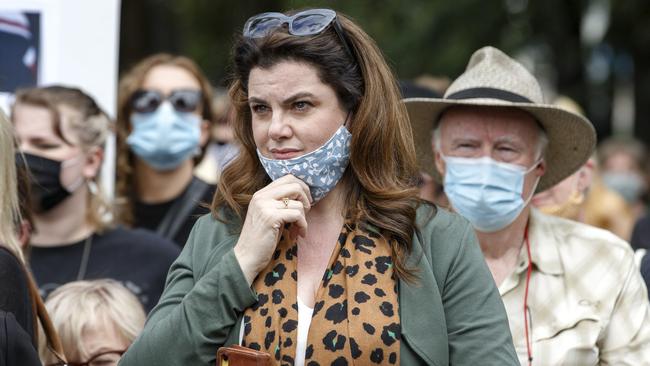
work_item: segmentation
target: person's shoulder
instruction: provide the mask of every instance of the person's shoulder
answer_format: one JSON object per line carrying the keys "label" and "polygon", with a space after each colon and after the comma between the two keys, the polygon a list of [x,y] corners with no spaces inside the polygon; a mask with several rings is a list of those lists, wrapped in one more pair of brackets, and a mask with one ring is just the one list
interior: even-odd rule
{"label": "person's shoulder", "polygon": [[597,277],[597,272],[609,273],[610,269],[617,269],[622,277],[629,267],[634,265],[634,253],[629,243],[609,231],[576,221],[544,214],[535,210],[532,215],[535,225],[542,225],[543,240],[553,239],[560,255],[566,273],[575,272],[577,277],[584,274],[582,269],[585,263],[589,263],[590,273]]}
{"label": "person's shoulder", "polygon": [[466,240],[468,235],[474,235],[473,230],[469,222],[462,216],[439,206],[427,203],[422,203],[417,211],[417,228],[423,241],[422,245],[424,250],[433,256],[432,251],[439,256],[443,252],[456,253]]}
{"label": "person's shoulder", "polygon": [[4,272],[13,271],[22,271],[22,264],[16,255],[14,254],[8,249],[0,245],[0,268],[2,268]]}
{"label": "person's shoulder", "polygon": [[[11,286],[13,290],[20,288],[22,286],[27,287],[28,280],[25,265],[20,261],[16,255],[7,248],[0,245],[0,280],[2,280],[1,288],[7,285]],[[3,296],[2,289],[0,289],[0,296]]]}
{"label": "person's shoulder", "polygon": [[0,246],[0,260],[7,263],[11,262],[19,264],[20,263],[18,259],[14,253],[13,253],[7,248],[1,245]]}
{"label": "person's shoulder", "polygon": [[558,245],[578,250],[583,250],[586,254],[593,253],[603,250],[619,253],[619,255],[633,255],[633,252],[628,242],[619,237],[610,231],[576,221],[545,214],[535,210],[531,211],[533,219],[541,226],[544,232],[551,233],[558,239]]}
{"label": "person's shoulder", "polygon": [[228,210],[223,209],[219,209],[216,213],[212,212],[200,216],[195,223],[190,234],[186,246],[191,245],[195,248],[192,250],[209,250],[223,241],[237,236],[240,228],[240,220]]}
{"label": "person's shoulder", "polygon": [[208,211],[209,211],[209,207],[212,202],[215,193],[217,189],[217,185],[215,184],[209,183],[200,178],[195,176],[194,179],[199,183],[203,190],[203,194],[200,198],[200,205]]}
{"label": "person's shoulder", "polygon": [[419,230],[424,234],[431,233],[435,233],[436,235],[451,236],[463,235],[470,227],[469,223],[465,218],[458,214],[450,211],[442,207],[427,203],[422,203],[417,210],[417,222]]}
{"label": "person's shoulder", "polygon": [[[218,232],[228,231],[229,225],[225,222],[217,218],[214,212],[210,212],[200,216],[197,220],[192,231],[194,235],[205,235],[213,233]],[[227,221],[227,216],[222,216],[226,213],[224,210],[220,210],[218,214],[220,218],[226,219]]]}

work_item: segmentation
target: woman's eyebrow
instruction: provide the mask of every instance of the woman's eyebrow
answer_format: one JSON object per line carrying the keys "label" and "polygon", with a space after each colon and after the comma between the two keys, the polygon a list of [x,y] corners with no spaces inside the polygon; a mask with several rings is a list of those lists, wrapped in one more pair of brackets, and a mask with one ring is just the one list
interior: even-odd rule
{"label": "woman's eyebrow", "polygon": [[[315,98],[315,95],[309,92],[299,92],[285,99],[280,103],[283,105],[289,105],[298,100],[302,98]],[[248,103],[253,103],[268,104],[268,102],[261,98],[252,96],[254,97],[248,97]]]}
{"label": "woman's eyebrow", "polygon": [[299,99],[304,98],[313,98],[315,97],[312,93],[308,92],[299,92],[285,99],[282,103],[284,105],[292,104],[294,102]]}
{"label": "woman's eyebrow", "polygon": [[254,97],[249,97],[248,99],[248,103],[253,103],[266,104],[268,103],[264,100],[260,98]]}

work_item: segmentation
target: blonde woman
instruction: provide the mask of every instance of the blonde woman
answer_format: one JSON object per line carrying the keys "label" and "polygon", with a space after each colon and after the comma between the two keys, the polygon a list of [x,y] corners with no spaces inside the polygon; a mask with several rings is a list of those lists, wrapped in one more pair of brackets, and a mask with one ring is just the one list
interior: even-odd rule
{"label": "blonde woman", "polygon": [[[46,306],[50,314],[55,327],[60,335],[65,355],[71,365],[110,366],[116,365],[122,355],[140,332],[145,320],[144,310],[136,297],[127,289],[116,281],[105,279],[88,281],[74,281],[60,287],[49,296],[46,302]],[[51,357],[41,343],[40,348],[43,363],[47,366],[62,365],[59,361]]]}
{"label": "blonde woman", "polygon": [[55,358],[51,350],[56,349],[60,358],[60,345],[42,305],[40,298],[25,266],[17,235],[18,227],[21,221],[19,211],[14,150],[15,143],[11,126],[0,110],[0,178],[0,365],[39,365],[35,347],[37,343],[37,324],[39,317],[46,332],[46,337],[43,343],[48,345],[46,353]]}
{"label": "blonde woman", "polygon": [[180,252],[172,243],[152,233],[142,230],[129,230],[112,224],[109,216],[111,208],[103,198],[97,177],[102,160],[104,143],[112,127],[110,120],[90,96],[75,88],[52,86],[21,91],[17,94],[12,117],[22,154],[18,159],[19,163],[27,165],[33,179],[31,193],[35,231],[31,239],[32,248],[30,262],[43,297],[62,284],[76,280],[100,278],[110,278],[120,281],[136,294],[147,310],[155,305],[162,291],[168,267]]}

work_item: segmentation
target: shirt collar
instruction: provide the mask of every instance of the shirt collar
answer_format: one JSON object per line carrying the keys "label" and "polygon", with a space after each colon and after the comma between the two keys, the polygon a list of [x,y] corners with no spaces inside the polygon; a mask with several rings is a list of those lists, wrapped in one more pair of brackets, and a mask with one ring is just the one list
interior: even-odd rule
{"label": "shirt collar", "polygon": [[[531,207],[529,219],[528,235],[530,244],[531,256],[532,261],[539,271],[547,274],[556,275],[564,274],[564,270],[560,256],[558,246],[559,242],[557,233],[556,231],[561,228],[553,224],[554,217],[546,215]],[[522,252],[526,250],[524,245]]]}

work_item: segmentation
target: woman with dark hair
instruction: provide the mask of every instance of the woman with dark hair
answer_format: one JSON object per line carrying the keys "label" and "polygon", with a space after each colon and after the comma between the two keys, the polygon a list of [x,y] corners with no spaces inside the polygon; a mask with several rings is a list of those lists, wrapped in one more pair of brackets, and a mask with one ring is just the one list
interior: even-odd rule
{"label": "woman with dark hair", "polygon": [[374,41],[350,19],[329,9],[313,9],[288,14],[265,13],[250,18],[234,48],[234,80],[229,91],[236,111],[234,129],[242,148],[239,156],[223,171],[210,215],[199,219],[182,254],[170,269],[165,293],[147,321],[142,335],[125,354],[121,364],[213,365],[217,348],[237,343],[270,354],[274,364],[340,365],[353,364],[518,365],[502,303],[471,228],[465,219],[420,201],[415,184],[418,172],[410,127],[396,82]]}

